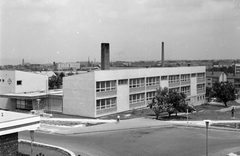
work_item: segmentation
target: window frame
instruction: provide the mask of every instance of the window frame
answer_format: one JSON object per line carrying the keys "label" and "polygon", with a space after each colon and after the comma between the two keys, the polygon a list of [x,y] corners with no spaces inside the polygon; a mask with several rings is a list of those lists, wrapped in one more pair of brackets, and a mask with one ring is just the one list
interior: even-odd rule
{"label": "window frame", "polygon": [[130,79],[129,88],[133,88],[144,87],[145,85],[145,78],[133,78],[135,79]]}

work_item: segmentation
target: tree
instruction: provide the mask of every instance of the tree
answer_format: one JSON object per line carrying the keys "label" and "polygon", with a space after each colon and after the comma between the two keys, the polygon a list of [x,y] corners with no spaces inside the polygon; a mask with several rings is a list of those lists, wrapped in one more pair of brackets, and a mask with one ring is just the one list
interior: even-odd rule
{"label": "tree", "polygon": [[180,110],[186,110],[186,109],[188,105],[189,104],[186,104],[185,100],[187,96],[185,95],[187,94],[180,92],[182,93],[179,93],[175,91],[173,92],[169,92],[169,94],[166,102],[167,106],[167,110],[166,110],[168,113],[170,118],[171,114],[175,112],[176,114],[177,117],[177,112]]}
{"label": "tree", "polygon": [[49,84],[49,89],[53,89],[56,88],[57,83],[56,85],[57,81],[57,76],[53,75],[50,77],[49,78],[49,82],[48,80]]}
{"label": "tree", "polygon": [[209,103],[212,96],[213,92],[211,87],[206,87],[206,94],[205,94],[208,101]]}
{"label": "tree", "polygon": [[227,81],[228,82],[218,82],[214,83],[212,90],[213,88],[213,97],[215,97],[221,100],[225,105],[227,108],[227,102],[233,100],[237,99],[236,98],[235,94],[235,90],[236,90],[232,83]]}
{"label": "tree", "polygon": [[168,92],[168,88],[165,87],[165,88],[162,89],[162,88],[157,89],[157,93],[155,97],[152,100],[152,102],[153,103],[149,104],[150,109],[151,109],[155,112],[156,116],[156,119],[158,119],[160,114],[164,112],[167,112],[170,118],[171,114],[176,113],[176,117],[179,110],[186,110],[187,106],[188,106],[185,101],[186,97],[187,96],[183,93],[173,92]]}
{"label": "tree", "polygon": [[160,114],[163,112],[165,112],[166,108],[166,99],[168,95],[168,88],[166,88],[166,87],[162,89],[161,87],[155,91],[157,92],[157,93],[155,97],[152,99],[152,103],[151,103],[147,106],[151,107],[149,108],[153,110],[156,116],[156,119],[158,119]]}

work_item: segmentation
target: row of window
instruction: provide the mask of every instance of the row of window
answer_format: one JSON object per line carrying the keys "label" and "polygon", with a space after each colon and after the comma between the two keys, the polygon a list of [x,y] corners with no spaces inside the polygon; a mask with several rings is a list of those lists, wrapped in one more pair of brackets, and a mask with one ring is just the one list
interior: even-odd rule
{"label": "row of window", "polygon": [[190,80],[190,74],[184,74],[186,75],[181,75],[181,82],[191,81]]}
{"label": "row of window", "polygon": [[[116,107],[116,97],[112,97],[114,98],[110,98],[97,100],[96,109],[98,110],[102,110],[111,108]],[[132,104],[143,102],[145,101],[145,93],[140,93],[136,94],[133,94],[129,95],[129,103]],[[147,92],[146,95],[146,100],[151,100],[155,97],[157,93],[156,91],[151,91],[153,92]],[[190,94],[190,86],[183,86],[185,87],[181,87],[181,92],[185,93],[186,94]],[[174,91],[179,92],[179,88],[172,88],[168,90],[170,91]],[[203,89],[202,87],[204,87],[204,84],[201,84],[197,86],[199,89],[200,91],[200,88]],[[204,95],[198,97],[198,101],[204,99]]]}
{"label": "row of window", "polygon": [[32,100],[27,100],[17,99],[16,102],[16,107],[17,109],[32,110],[33,109],[32,104]]}
{"label": "row of window", "polygon": [[99,92],[107,91],[116,90],[116,81],[100,81],[102,82],[97,82],[96,85],[96,91]]}
{"label": "row of window", "polygon": [[4,79],[0,79],[0,82],[4,82],[5,80]]}
{"label": "row of window", "polygon": [[130,82],[129,87],[132,88],[140,87],[144,87],[145,84],[144,79],[144,78],[140,78],[136,79],[130,79]]}
{"label": "row of window", "polygon": [[[116,80],[112,80],[114,81],[101,81],[96,83],[96,91],[99,92],[115,90],[116,88]],[[176,83],[180,81],[181,79],[181,82],[185,82],[190,81],[190,74],[183,74],[185,75],[181,75],[181,77],[178,75],[170,75],[169,78],[169,84],[174,83]],[[129,87],[131,88],[144,87],[145,85],[145,78],[138,78],[134,79],[130,79],[129,82]],[[146,86],[160,85],[160,77],[149,77],[147,78],[146,79]],[[120,79],[122,80],[118,80],[118,85],[127,85],[128,83],[128,79]],[[198,79],[205,79],[205,73],[198,73],[197,76]],[[166,76],[161,76],[161,80],[167,80],[168,77]]]}
{"label": "row of window", "polygon": [[197,73],[197,79],[200,80],[204,80],[205,78],[205,73]]}
{"label": "row of window", "polygon": [[160,84],[159,77],[150,77],[146,79],[146,84],[147,86],[158,85]]}
{"label": "row of window", "polygon": [[144,96],[146,95],[143,93],[139,93],[141,94],[133,94],[129,96],[129,101],[130,99],[129,103],[132,104],[142,102],[144,102],[145,98]]}
{"label": "row of window", "polygon": [[98,110],[101,110],[111,108],[116,107],[116,97],[112,98],[110,98],[97,100],[97,101],[96,107],[97,105],[96,109]]}
{"label": "row of window", "polygon": [[205,84],[198,84],[197,87],[197,91],[204,91],[205,89]]}
{"label": "row of window", "polygon": [[197,102],[204,100],[205,100],[205,95],[201,95],[203,96],[198,96],[197,98]]}

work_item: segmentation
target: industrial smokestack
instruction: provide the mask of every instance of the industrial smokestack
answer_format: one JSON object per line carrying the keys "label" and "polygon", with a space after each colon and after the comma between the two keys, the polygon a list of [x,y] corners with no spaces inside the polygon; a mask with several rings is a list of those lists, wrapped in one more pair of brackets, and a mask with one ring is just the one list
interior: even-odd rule
{"label": "industrial smokestack", "polygon": [[161,67],[164,67],[164,42],[162,42],[162,58]]}
{"label": "industrial smokestack", "polygon": [[101,70],[109,70],[110,68],[110,60],[109,47],[109,43],[102,43],[101,46]]}

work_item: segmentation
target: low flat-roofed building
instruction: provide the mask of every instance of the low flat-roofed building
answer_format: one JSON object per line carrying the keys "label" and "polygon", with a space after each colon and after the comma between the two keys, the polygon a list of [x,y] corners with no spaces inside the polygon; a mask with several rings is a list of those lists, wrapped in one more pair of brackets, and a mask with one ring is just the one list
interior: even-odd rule
{"label": "low flat-roofed building", "polygon": [[[0,95],[7,94],[25,94],[33,92],[46,92],[48,89],[48,78],[46,75],[42,75],[29,72],[18,71],[12,70],[14,71],[1,70],[0,73]],[[4,98],[2,95],[0,98],[0,108],[10,109],[10,110],[15,108],[16,106],[16,104],[15,99]],[[23,100],[23,98],[19,98],[19,100]]]}
{"label": "low flat-roofed building", "polygon": [[223,82],[227,81],[227,75],[223,72],[206,72],[206,87],[210,87],[211,88],[215,82]]}
{"label": "low flat-roofed building", "polygon": [[236,89],[239,95],[240,93],[240,74],[228,74],[227,80],[232,83],[234,84],[234,86]]}
{"label": "low flat-roofed building", "polygon": [[48,90],[48,76],[29,72],[17,71],[0,71],[0,108],[10,110],[20,109],[25,110],[44,110],[48,112],[62,112],[63,105],[62,100],[63,93],[61,89],[55,90]]}
{"label": "low flat-roofed building", "polygon": [[25,131],[34,131],[40,127],[40,118],[41,117],[28,114],[26,114],[14,112],[0,110],[0,156],[17,156],[18,148],[18,132]]}
{"label": "low flat-roofed building", "polygon": [[187,100],[190,105],[198,105],[205,102],[205,87],[206,80],[205,67],[173,67],[171,68],[146,68],[118,70],[108,70],[94,71],[69,77],[64,77],[63,82],[63,90],[64,94],[63,99],[63,113],[66,114],[94,117],[98,117],[106,115],[125,111],[138,108],[145,107],[150,103],[152,98],[156,95],[156,89],[160,87],[166,87],[173,91],[184,92],[187,96]]}
{"label": "low flat-roofed building", "polygon": [[235,73],[236,75],[240,75],[240,63],[236,63],[238,64],[235,64]]}

